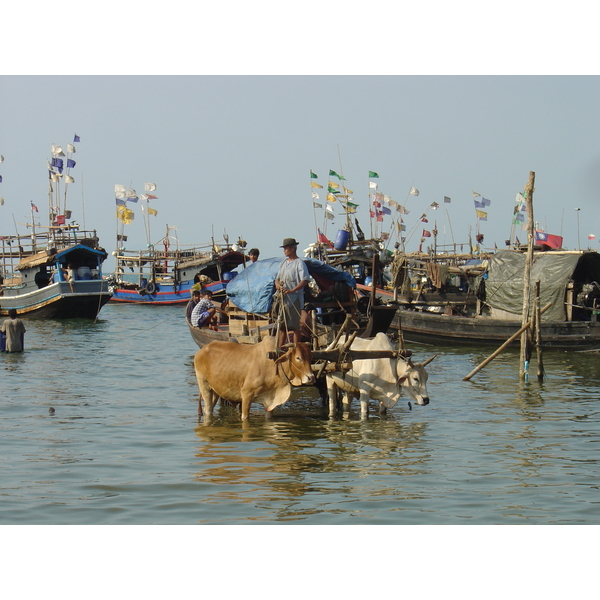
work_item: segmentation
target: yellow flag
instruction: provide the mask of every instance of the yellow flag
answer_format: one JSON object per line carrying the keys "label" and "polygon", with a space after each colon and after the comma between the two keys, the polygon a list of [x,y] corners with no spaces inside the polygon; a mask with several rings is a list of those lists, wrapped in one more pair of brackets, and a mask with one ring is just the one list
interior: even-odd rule
{"label": "yellow flag", "polygon": [[147,208],[149,214],[152,215],[156,216],[158,213],[158,211],[150,207]]}
{"label": "yellow flag", "polygon": [[348,188],[346,187],[344,187],[344,189],[346,193],[351,195],[355,193],[354,192]]}
{"label": "yellow flag", "polygon": [[327,200],[328,201],[334,203],[332,202],[336,202],[336,199],[334,195],[328,194],[326,198]]}
{"label": "yellow flag", "polygon": [[321,189],[323,188],[323,186],[315,182],[312,182],[311,180],[311,187]]}
{"label": "yellow flag", "polygon": [[336,189],[338,189],[340,184],[329,181],[328,182],[328,186],[332,187]]}

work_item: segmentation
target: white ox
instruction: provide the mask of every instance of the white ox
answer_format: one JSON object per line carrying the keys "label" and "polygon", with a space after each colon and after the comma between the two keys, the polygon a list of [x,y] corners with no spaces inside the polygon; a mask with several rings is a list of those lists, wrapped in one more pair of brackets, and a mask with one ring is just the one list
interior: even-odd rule
{"label": "white ox", "polygon": [[227,341],[213,341],[198,351],[194,360],[195,371],[200,393],[198,409],[198,413],[202,415],[202,401],[207,422],[211,416],[218,398],[241,404],[241,420],[248,419],[251,402],[262,403],[268,414],[275,408],[289,399],[292,387],[314,383],[315,379],[311,369],[312,355],[309,345],[302,343],[295,344],[284,354],[275,360],[268,357],[269,353],[275,353],[275,338],[267,336],[260,343],[251,345],[234,343]]}
{"label": "white ox", "polygon": [[[403,389],[409,398],[419,405],[430,404],[426,385],[428,377],[424,364],[414,364],[409,360],[400,356],[396,358],[376,358],[353,360],[352,369],[344,373],[334,372],[326,376],[329,399],[329,414],[334,417],[338,390],[344,392],[344,412],[348,412],[352,397],[360,398],[361,408],[361,418],[368,418],[368,403],[370,398],[379,401],[380,414],[394,406],[400,398]],[[356,338],[352,343],[350,350],[393,351],[392,343],[386,335],[380,332],[372,339]],[[343,342],[338,342],[337,347],[341,346]],[[425,364],[433,360],[429,359]]]}

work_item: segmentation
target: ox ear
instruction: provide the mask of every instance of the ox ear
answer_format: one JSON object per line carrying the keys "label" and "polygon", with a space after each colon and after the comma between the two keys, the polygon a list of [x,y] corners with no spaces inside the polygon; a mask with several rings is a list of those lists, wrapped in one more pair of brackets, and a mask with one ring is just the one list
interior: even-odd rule
{"label": "ox ear", "polygon": [[289,349],[288,348],[287,352],[275,360],[275,364],[278,365],[284,362],[290,358],[294,348],[293,347]]}
{"label": "ox ear", "polygon": [[435,354],[422,363],[424,367],[425,366],[426,366],[434,360],[438,355],[439,354]]}

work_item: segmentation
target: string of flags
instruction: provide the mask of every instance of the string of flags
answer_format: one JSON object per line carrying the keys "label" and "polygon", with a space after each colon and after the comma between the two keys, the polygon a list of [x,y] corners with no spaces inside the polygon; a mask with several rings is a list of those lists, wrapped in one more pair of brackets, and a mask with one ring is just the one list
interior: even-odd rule
{"label": "string of flags", "polygon": [[127,207],[127,202],[136,203],[141,199],[147,204],[139,204],[142,211],[154,216],[158,215],[158,211],[149,206],[149,200],[154,200],[159,198],[155,195],[148,192],[156,192],[156,184],[148,182],[144,184],[144,193],[139,195],[135,189],[119,184],[115,184],[114,188],[115,192],[116,210],[117,208],[116,217],[124,224],[129,224],[134,220],[135,214],[131,209]]}

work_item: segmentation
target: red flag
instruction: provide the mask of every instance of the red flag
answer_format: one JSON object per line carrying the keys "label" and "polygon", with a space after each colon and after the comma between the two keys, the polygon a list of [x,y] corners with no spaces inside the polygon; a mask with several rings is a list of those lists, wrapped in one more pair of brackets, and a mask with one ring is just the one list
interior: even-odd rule
{"label": "red flag", "polygon": [[333,250],[334,246],[333,243],[318,229],[318,242],[323,243],[329,245]]}
{"label": "red flag", "polygon": [[431,233],[429,231],[425,230],[423,230],[422,238],[423,237],[431,237]]}
{"label": "red flag", "polygon": [[146,194],[146,197],[149,199],[157,199],[157,196],[150,194]]}

